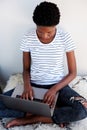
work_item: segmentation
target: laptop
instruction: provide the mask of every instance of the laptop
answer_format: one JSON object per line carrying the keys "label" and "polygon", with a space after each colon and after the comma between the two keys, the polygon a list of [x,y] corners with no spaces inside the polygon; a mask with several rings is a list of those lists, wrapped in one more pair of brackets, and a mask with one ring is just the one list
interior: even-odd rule
{"label": "laptop", "polygon": [[48,90],[49,89],[37,88],[33,87],[34,92],[35,94],[34,96],[35,100],[31,101],[33,100],[28,100],[22,99],[17,97],[17,95],[21,95],[23,91],[23,85],[19,85],[21,86],[16,86],[16,87],[11,97],[9,96],[5,96],[7,95],[0,94],[0,100],[4,102],[3,103],[7,106],[5,107],[10,108],[15,110],[19,110],[23,112],[28,112],[33,114],[40,115],[48,117],[52,117],[54,112],[55,107],[58,96],[58,94],[56,94],[55,102],[54,103],[54,107],[50,108],[51,107],[47,104],[42,102],[42,100],[44,96],[44,95]]}

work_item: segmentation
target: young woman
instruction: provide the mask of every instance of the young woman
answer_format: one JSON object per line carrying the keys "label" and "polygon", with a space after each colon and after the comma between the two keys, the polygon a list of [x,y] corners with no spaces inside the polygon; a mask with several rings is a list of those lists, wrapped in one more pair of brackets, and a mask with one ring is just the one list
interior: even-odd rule
{"label": "young woman", "polygon": [[[49,88],[48,92],[44,95],[44,100],[43,98],[44,103],[49,103],[47,104],[52,105],[54,101],[56,93],[59,92],[59,95],[53,117],[51,118],[44,117],[40,116],[36,116],[31,114],[25,114],[27,115],[20,118],[15,119],[8,123],[6,127],[8,128],[13,126],[20,125],[30,124],[40,122],[47,123],[51,123],[53,122],[60,125],[62,127],[64,127],[67,123],[80,120],[86,117],[87,113],[86,109],[87,107],[87,103],[84,98],[70,88],[68,85],[75,77],[76,75],[76,63],[75,56],[74,52],[75,46],[69,34],[65,31],[58,25],[60,20],[60,13],[59,9],[56,4],[49,2],[42,2],[36,7],[33,13],[33,20],[36,25],[36,28],[31,30],[24,36],[23,41],[21,45],[21,49],[23,52],[23,71],[24,87],[24,91],[22,95],[22,98],[26,99],[30,98],[32,101],[34,97],[34,92],[32,86],[32,85],[38,87]],[[64,72],[64,58],[66,55],[67,61],[68,72],[66,75]]]}

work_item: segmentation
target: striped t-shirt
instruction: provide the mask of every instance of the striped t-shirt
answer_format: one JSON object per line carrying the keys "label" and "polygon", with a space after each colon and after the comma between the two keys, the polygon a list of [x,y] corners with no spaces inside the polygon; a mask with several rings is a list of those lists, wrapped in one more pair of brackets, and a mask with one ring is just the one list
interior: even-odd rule
{"label": "striped t-shirt", "polygon": [[44,85],[48,85],[57,83],[64,78],[64,61],[65,53],[71,51],[75,49],[75,45],[72,40],[70,35],[66,32],[60,27],[58,27],[57,30],[56,35],[52,42],[48,44],[44,44],[40,42],[38,38],[36,33],[36,29],[33,29],[29,31],[26,35],[24,35],[20,48],[23,52],[30,52],[31,56],[31,82],[37,84]]}

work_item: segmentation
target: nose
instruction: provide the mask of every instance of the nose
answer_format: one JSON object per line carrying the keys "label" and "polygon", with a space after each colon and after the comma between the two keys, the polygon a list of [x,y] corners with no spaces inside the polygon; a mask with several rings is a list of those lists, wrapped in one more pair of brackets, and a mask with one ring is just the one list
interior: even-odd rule
{"label": "nose", "polygon": [[46,33],[42,34],[42,36],[43,39],[48,39],[49,37],[50,36]]}

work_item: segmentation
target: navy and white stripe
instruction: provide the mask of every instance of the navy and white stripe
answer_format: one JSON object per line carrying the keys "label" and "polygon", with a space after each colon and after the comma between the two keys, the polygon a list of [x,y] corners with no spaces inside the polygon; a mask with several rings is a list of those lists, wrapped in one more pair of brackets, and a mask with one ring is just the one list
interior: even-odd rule
{"label": "navy and white stripe", "polygon": [[70,35],[59,27],[58,27],[55,38],[54,39],[51,43],[47,44],[45,44],[41,43],[37,37],[35,29],[33,29],[25,35],[23,39],[21,44],[20,49],[25,52],[30,52],[31,54],[31,82],[32,82],[36,84],[47,85],[56,83],[60,81],[64,76],[64,57],[65,53],[71,51],[75,49],[75,45],[72,40]]}

